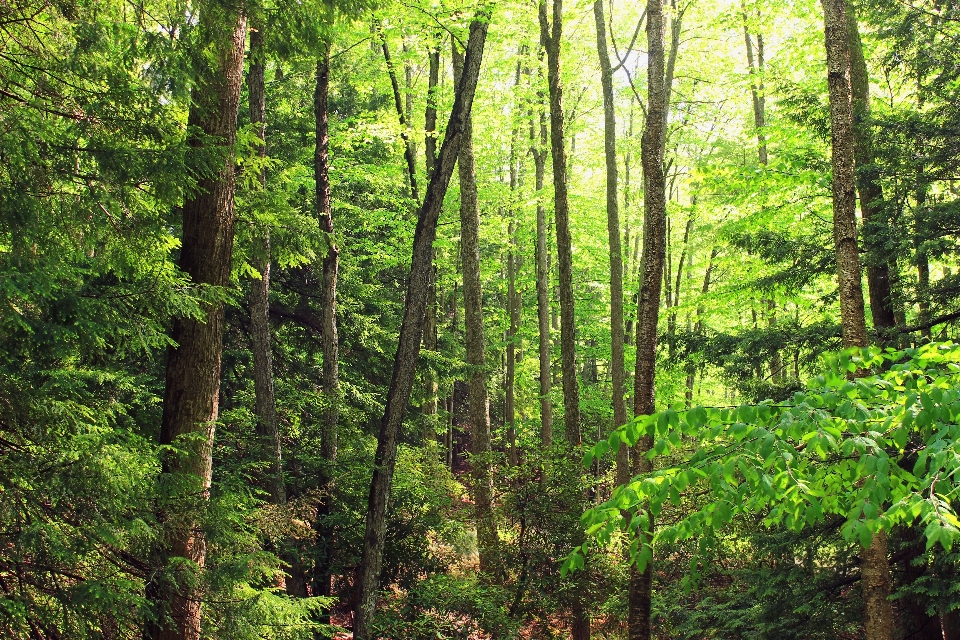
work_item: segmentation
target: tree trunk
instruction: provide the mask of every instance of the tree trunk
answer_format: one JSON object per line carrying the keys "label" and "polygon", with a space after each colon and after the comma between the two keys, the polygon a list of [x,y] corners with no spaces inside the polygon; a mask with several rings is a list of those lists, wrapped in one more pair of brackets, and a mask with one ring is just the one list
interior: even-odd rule
{"label": "tree trunk", "polygon": [[[644,178],[644,216],[642,278],[639,301],[636,343],[637,347],[634,386],[634,415],[651,415],[655,410],[655,371],[658,321],[666,248],[666,185],[664,171],[664,152],[667,109],[666,104],[664,38],[665,20],[662,0],[649,0],[647,6],[648,72],[648,100],[647,117],[641,143],[641,156]],[[631,564],[628,610],[629,640],[648,640],[651,636],[650,618],[652,595],[652,561],[642,573]],[[637,443],[634,461],[634,474],[647,473],[652,469],[646,455],[652,446],[652,439],[645,435]],[[649,543],[645,535],[641,533],[643,544]],[[653,524],[651,516],[649,525],[652,531]]]}
{"label": "tree trunk", "polygon": [[[439,44],[430,48],[428,55],[428,85],[427,102],[425,110],[425,161],[427,180],[429,181],[436,163],[437,150],[436,145],[437,98],[440,64]],[[421,411],[426,417],[423,438],[425,443],[437,436],[438,385],[437,374],[429,365],[425,372],[426,400]],[[423,348],[428,351],[436,351],[438,338],[437,315],[437,291],[436,286],[437,268],[432,263],[424,323]],[[431,248],[431,264],[435,257]]]}
{"label": "tree trunk", "polygon": [[[272,504],[284,504],[286,499],[282,475],[282,463],[274,389],[269,311],[270,273],[270,236],[269,225],[260,230],[258,254],[255,258],[255,265],[261,277],[252,281],[249,299],[249,309],[251,325],[251,344],[254,366],[255,407],[256,425],[260,459],[267,464],[263,485]],[[265,62],[263,47],[263,33],[258,30],[250,30],[250,64],[247,80],[249,99],[250,122],[255,125],[259,139],[265,141]],[[261,189],[265,188],[266,176],[264,170],[258,177]],[[265,142],[258,147],[261,158],[266,156]]]}
{"label": "tree trunk", "polygon": [[[841,319],[844,347],[863,347],[868,345],[858,250],[855,210],[855,174],[853,112],[850,79],[850,57],[847,42],[847,24],[845,0],[822,0],[825,19],[825,33],[831,113],[834,242],[837,256]],[[861,573],[865,616],[865,640],[891,640],[893,632],[893,614],[889,599],[891,585],[885,533],[874,534],[869,548],[863,549]]]}
{"label": "tree trunk", "polygon": [[863,221],[863,241],[865,252],[867,278],[873,324],[882,342],[885,342],[885,334],[896,325],[891,288],[889,268],[883,249],[886,224],[883,220],[883,194],[879,179],[879,172],[875,166],[870,116],[869,77],[859,33],[856,14],[852,3],[847,1],[847,36],[851,68],[850,72],[853,109],[854,152],[856,165],[856,181]]}
{"label": "tree trunk", "polygon": [[[481,574],[489,574],[493,568],[498,545],[498,537],[492,510],[493,480],[489,406],[488,376],[486,361],[480,269],[479,230],[480,224],[478,194],[472,132],[472,119],[468,114],[464,120],[458,162],[460,189],[461,254],[464,300],[465,350],[468,370],[469,400],[468,407],[470,419],[474,509],[477,528],[480,569]],[[456,40],[452,39],[454,79],[457,83],[462,72],[463,58],[456,46]]]}
{"label": "tree trunk", "polygon": [[[567,161],[565,143],[565,128],[560,69],[560,52],[562,41],[562,0],[552,0],[552,27],[547,11],[546,0],[540,0],[538,11],[542,44],[547,56],[548,89],[550,105],[550,136],[553,174],[555,219],[559,281],[562,383],[564,402],[564,429],[566,442],[574,458],[578,457],[577,449],[582,442],[579,400],[579,385],[576,362],[575,314],[573,289],[572,242],[569,224],[569,210],[567,180]],[[585,600],[586,594],[581,591],[574,596],[571,611],[571,629],[573,640],[588,640],[590,636],[590,619]]]}
{"label": "tree trunk", "polygon": [[535,188],[537,195],[536,260],[536,280],[538,319],[539,351],[539,378],[541,433],[541,445],[544,450],[549,450],[553,440],[552,421],[551,321],[551,312],[549,299],[550,279],[547,242],[547,221],[542,192],[545,184],[545,173],[547,138],[546,116],[543,110],[543,96],[539,95],[537,103],[538,118],[531,113],[530,139],[535,168]]}
{"label": "tree trunk", "polygon": [[[627,423],[625,392],[624,316],[623,307],[623,277],[624,271],[620,231],[619,211],[618,162],[616,148],[616,124],[612,70],[609,56],[603,7],[603,0],[596,0],[593,8],[597,34],[597,45],[600,64],[604,111],[604,150],[606,166],[606,199],[610,270],[611,318],[611,368],[614,429]],[[619,447],[616,463],[616,484],[625,484],[629,479],[629,460],[626,447]]]}
{"label": "tree trunk", "polygon": [[[143,631],[150,640],[197,640],[200,636],[201,600],[196,583],[205,561],[206,541],[200,532],[196,509],[204,509],[212,479],[212,450],[218,410],[224,307],[222,302],[205,305],[203,319],[175,318],[170,336],[177,346],[169,349],[159,443],[180,446],[180,452],[163,455],[163,475],[175,476],[184,504],[171,506],[174,511],[160,515],[166,524],[158,561],[169,573],[159,582],[149,583],[147,596],[159,606],[158,618]],[[188,143],[195,153],[219,157],[219,168],[207,175],[199,175],[196,189],[184,200],[182,237],[179,266],[195,284],[229,288],[234,234],[234,167],[233,152],[243,71],[246,19],[239,9],[226,9],[210,3],[200,14],[199,30],[201,41],[215,52],[216,64],[200,69],[192,94],[188,122],[191,131],[202,131],[202,137],[189,137]],[[169,568],[173,557],[188,560]],[[221,148],[215,153],[208,144]]]}
{"label": "tree trunk", "polygon": [[[321,457],[324,465],[321,480],[325,494],[318,507],[318,519],[321,524],[317,529],[318,557],[314,571],[314,591],[317,595],[330,596],[333,592],[335,533],[333,526],[327,522],[333,511],[333,496],[338,439],[339,403],[338,337],[336,317],[336,293],[339,251],[334,238],[329,172],[329,140],[328,107],[330,56],[330,44],[326,43],[323,55],[317,62],[314,103],[316,136],[314,167],[316,190],[316,212],[321,230],[326,234],[328,242],[327,252],[322,261],[321,317],[323,330],[322,341],[323,357],[321,387],[324,403],[321,419]],[[326,613],[320,622],[329,623],[329,617]]]}
{"label": "tree trunk", "polygon": [[470,113],[479,73],[491,10],[483,5],[470,25],[470,34],[466,49],[463,74],[456,88],[454,103],[434,170],[418,213],[409,280],[391,383],[379,432],[366,518],[366,527],[358,579],[358,602],[355,614],[354,633],[356,640],[372,640],[371,623],[378,591],[386,524],[386,512],[396,460],[398,434],[412,389],[416,363],[420,351],[423,325],[433,261],[432,250],[441,206],[459,153],[465,121]]}

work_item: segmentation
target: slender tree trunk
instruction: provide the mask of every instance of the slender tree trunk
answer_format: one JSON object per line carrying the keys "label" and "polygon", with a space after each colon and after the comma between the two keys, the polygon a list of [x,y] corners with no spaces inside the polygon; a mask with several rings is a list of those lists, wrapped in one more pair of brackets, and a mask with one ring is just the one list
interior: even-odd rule
{"label": "slender tree trunk", "polygon": [[[593,8],[597,34],[597,45],[600,64],[604,111],[604,150],[606,166],[606,199],[610,270],[611,318],[611,368],[614,429],[624,425],[628,421],[625,399],[625,366],[623,292],[623,277],[624,271],[620,231],[618,175],[618,161],[616,147],[616,124],[613,83],[613,76],[607,42],[603,0],[596,0]],[[629,459],[627,447],[620,447],[616,461],[616,484],[625,484],[629,479]]]}
{"label": "slender tree trunk", "polygon": [[407,171],[410,190],[412,200],[416,203],[420,202],[416,173],[416,152],[413,141],[410,135],[410,126],[399,85],[396,72],[389,49],[386,36],[381,27],[378,27],[377,32],[381,42],[381,47],[391,83],[395,106],[401,128],[401,137],[404,143],[404,153],[407,166]]}
{"label": "slender tree trunk", "polygon": [[856,14],[852,3],[847,1],[847,35],[851,65],[851,84],[853,107],[854,154],[857,168],[856,180],[863,220],[863,241],[867,265],[866,270],[873,323],[883,343],[888,330],[896,326],[888,263],[882,249],[886,227],[883,217],[883,194],[879,179],[879,173],[875,165],[870,117],[869,77],[858,27]]}
{"label": "slender tree trunk", "polygon": [[[175,476],[185,503],[162,515],[166,529],[157,555],[163,579],[149,583],[147,596],[159,606],[158,618],[143,631],[150,640],[196,640],[200,638],[201,598],[196,583],[206,558],[206,542],[198,527],[212,481],[212,451],[218,406],[224,313],[223,302],[206,304],[204,319],[175,318],[170,336],[177,346],[169,349],[159,443],[181,447],[181,451],[164,455],[162,474]],[[234,234],[234,171],[233,150],[243,73],[246,18],[238,9],[209,4],[200,14],[199,30],[201,41],[214,52],[216,62],[199,71],[192,94],[188,121],[191,131],[201,131],[202,137],[190,137],[187,144],[198,153],[215,153],[212,174],[199,174],[196,189],[184,200],[180,266],[195,284],[229,288]],[[173,558],[187,559],[188,563],[170,563]],[[215,152],[208,145],[221,148]]]}
{"label": "slender tree trunk", "polygon": [[[538,11],[542,43],[547,56],[548,90],[550,105],[550,134],[554,192],[554,206],[559,276],[562,387],[564,400],[564,428],[566,443],[574,454],[582,442],[579,399],[579,385],[576,362],[575,314],[573,288],[572,242],[569,224],[569,212],[565,139],[565,128],[560,69],[560,53],[562,41],[562,0],[552,0],[552,26],[547,9],[546,0],[540,0]],[[574,598],[571,609],[571,631],[573,640],[588,640],[590,636],[590,616],[586,606],[586,593],[580,592]]]}
{"label": "slender tree trunk", "polygon": [[[436,162],[437,151],[436,144],[437,98],[440,64],[439,44],[430,48],[428,55],[428,83],[427,104],[425,110],[425,161],[427,180],[431,178]],[[437,272],[436,265],[432,263],[427,305],[424,323],[423,348],[428,351],[436,351],[438,338],[437,315],[437,291],[436,282]],[[435,437],[438,426],[436,419],[438,406],[438,386],[437,375],[432,367],[427,367],[425,373],[426,399],[422,411],[426,418],[424,428],[424,443]],[[431,262],[436,261],[431,248]]]}
{"label": "slender tree trunk", "polygon": [[[269,315],[270,269],[270,234],[268,225],[260,230],[258,254],[255,265],[261,277],[252,281],[249,299],[249,309],[251,324],[251,343],[254,365],[255,406],[254,411],[261,458],[268,464],[263,484],[273,504],[283,504],[286,500],[285,489],[282,476],[282,464],[277,415],[275,403]],[[247,80],[249,99],[250,120],[257,129],[257,134],[261,141],[265,141],[265,63],[262,31],[250,30],[250,64]],[[266,176],[264,170],[258,177],[261,189],[265,188]],[[261,143],[259,151],[262,158],[266,155],[265,143]]]}
{"label": "slender tree trunk", "polygon": [[[647,117],[641,144],[641,156],[644,178],[645,209],[643,239],[643,265],[636,339],[637,350],[634,385],[634,412],[637,416],[655,413],[655,372],[658,320],[664,269],[666,232],[666,184],[664,172],[664,155],[667,109],[666,101],[664,40],[665,22],[663,0],[649,0],[647,5],[648,95]],[[652,596],[652,560],[641,573],[633,564],[631,570],[628,609],[629,640],[649,640],[651,636],[650,620]],[[652,467],[646,455],[652,446],[652,439],[645,435],[637,443],[634,461],[634,474],[648,473]],[[641,533],[643,544],[649,544],[646,535]],[[652,531],[653,523],[651,514],[649,526]]]}
{"label": "slender tree trunk", "polygon": [[535,188],[537,195],[536,262],[536,281],[538,317],[539,352],[539,378],[541,433],[541,445],[545,451],[551,447],[553,438],[552,419],[551,323],[551,312],[549,299],[550,277],[548,258],[546,209],[543,202],[543,191],[545,183],[545,173],[547,138],[546,116],[543,110],[543,100],[541,95],[537,107],[538,116],[531,115],[530,139],[535,168]]}
{"label": "slender tree trunk", "polygon": [[[474,504],[478,538],[480,572],[488,575],[495,566],[494,560],[499,542],[492,509],[493,482],[488,383],[483,318],[479,238],[480,216],[472,131],[472,119],[468,114],[464,120],[458,163],[460,191],[461,252],[464,299],[465,347],[468,370],[469,400],[468,408],[470,414]],[[463,58],[456,45],[456,40],[452,40],[454,78],[457,83],[462,72]]]}
{"label": "slender tree trunk", "polygon": [[[328,250],[322,261],[321,316],[323,330],[322,341],[323,360],[321,386],[324,402],[321,418],[321,456],[324,465],[321,480],[325,494],[318,507],[318,557],[314,571],[314,591],[317,595],[330,596],[333,592],[335,530],[328,522],[334,508],[333,496],[338,439],[339,403],[338,337],[336,317],[336,291],[338,271],[339,250],[335,241],[332,215],[330,183],[328,104],[330,64],[330,44],[326,43],[323,55],[317,62],[314,103],[316,136],[314,171],[316,187],[316,213],[321,230],[328,236]],[[328,624],[330,615],[326,614],[320,621]]]}
{"label": "slender tree trunk", "polygon": [[[825,32],[831,112],[833,188],[834,239],[837,256],[843,342],[848,347],[868,346],[858,249],[855,210],[855,172],[853,114],[850,79],[850,57],[847,41],[847,24],[845,0],[822,0],[825,18]],[[893,613],[889,598],[891,587],[886,535],[882,532],[873,535],[869,548],[862,549],[861,581],[863,592],[866,640],[891,640],[893,633]]]}
{"label": "slender tree trunk", "polygon": [[353,631],[356,640],[372,640],[371,623],[379,587],[386,522],[386,512],[396,460],[398,434],[412,389],[416,362],[420,351],[423,325],[433,261],[432,249],[441,207],[460,149],[464,125],[470,113],[479,73],[490,14],[490,8],[482,5],[471,23],[462,76],[456,87],[454,103],[434,170],[418,213],[409,280],[391,383],[379,432],[366,519],[366,528],[358,578],[358,600]]}

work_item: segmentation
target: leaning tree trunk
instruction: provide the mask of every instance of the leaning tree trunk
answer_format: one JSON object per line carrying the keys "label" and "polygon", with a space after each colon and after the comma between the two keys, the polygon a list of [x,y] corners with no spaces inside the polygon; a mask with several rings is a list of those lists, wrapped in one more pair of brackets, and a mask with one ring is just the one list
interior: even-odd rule
{"label": "leaning tree trunk", "polygon": [[[316,141],[314,159],[314,171],[316,188],[315,209],[320,228],[327,237],[327,250],[322,261],[321,293],[322,353],[321,391],[323,398],[321,417],[321,456],[323,463],[320,481],[325,493],[318,507],[318,520],[317,533],[318,555],[314,569],[314,594],[328,597],[333,594],[335,531],[329,521],[334,509],[333,496],[338,440],[339,405],[338,337],[336,315],[336,294],[339,260],[339,250],[334,238],[329,171],[329,129],[328,106],[330,62],[330,44],[325,42],[323,54],[317,63],[314,102]],[[329,613],[319,620],[323,623],[329,623]]]}
{"label": "leaning tree trunk", "polygon": [[[647,117],[641,143],[641,157],[644,179],[644,217],[642,275],[639,302],[636,340],[637,350],[634,383],[634,413],[638,416],[655,413],[655,376],[657,332],[666,247],[666,184],[664,172],[664,154],[667,106],[664,41],[665,20],[662,0],[649,0],[647,6],[648,72],[648,100]],[[651,636],[652,560],[642,573],[631,564],[628,610],[629,640],[649,640]],[[634,474],[647,473],[653,468],[646,455],[652,446],[652,438],[644,436],[638,441],[633,459]],[[653,528],[652,513],[648,527]]]}
{"label": "leaning tree trunk", "polygon": [[854,122],[853,127],[855,160],[857,168],[856,181],[863,221],[863,242],[867,261],[866,270],[873,325],[883,343],[889,338],[888,333],[896,324],[892,298],[888,261],[883,254],[883,237],[886,224],[883,220],[883,192],[879,180],[879,172],[875,166],[872,133],[870,127],[870,111],[869,78],[853,4],[847,1],[847,35],[850,57],[850,72]]}
{"label": "leaning tree trunk", "polygon": [[396,460],[398,434],[412,389],[416,364],[419,354],[433,260],[432,246],[435,239],[440,210],[459,152],[465,122],[470,113],[478,78],[491,10],[484,5],[477,12],[476,17],[471,23],[461,80],[457,85],[454,102],[435,168],[431,176],[423,202],[419,208],[417,225],[414,237],[411,267],[392,378],[380,427],[366,517],[366,527],[357,583],[358,599],[353,630],[356,640],[372,640],[371,623],[378,591],[386,529],[386,512]]}
{"label": "leaning tree trunk", "polygon": [[[609,56],[603,7],[603,0],[596,0],[593,9],[595,18],[604,108],[604,150],[606,166],[606,201],[609,248],[611,312],[611,358],[612,398],[615,429],[627,423],[627,414],[625,398],[625,360],[623,294],[623,277],[624,271],[620,231],[618,177],[618,165],[616,147],[616,123],[612,69]],[[616,461],[616,484],[625,484],[629,479],[629,463],[628,448],[620,447]]]}
{"label": "leaning tree trunk", "polygon": [[[567,446],[573,453],[582,443],[579,397],[579,384],[576,360],[575,314],[573,288],[572,241],[569,223],[569,209],[567,179],[567,160],[565,144],[565,129],[560,68],[560,52],[562,40],[562,0],[553,0],[551,25],[545,0],[540,0],[538,11],[542,43],[547,55],[548,88],[550,107],[550,135],[554,192],[554,205],[559,281],[561,349],[561,375],[564,403],[564,430]],[[586,604],[586,593],[581,589],[574,595],[571,610],[571,632],[573,640],[588,640],[590,636],[590,617]]]}
{"label": "leaning tree trunk", "polygon": [[[169,349],[159,444],[179,446],[180,451],[163,456],[163,476],[174,476],[184,503],[161,515],[166,524],[157,560],[166,576],[148,586],[148,597],[158,605],[158,618],[143,631],[150,640],[196,640],[200,637],[201,597],[196,584],[205,562],[206,542],[199,528],[212,477],[212,450],[218,410],[224,307],[222,301],[204,305],[205,318],[175,318],[170,336],[177,346]],[[203,132],[187,140],[194,154],[209,154],[211,172],[199,175],[196,188],[184,201],[180,267],[197,286],[229,287],[234,235],[234,167],[233,152],[243,71],[246,19],[240,10],[210,3],[201,11],[199,29],[201,42],[213,51],[215,63],[198,71],[188,118],[189,130]],[[175,562],[176,557],[189,562]]]}
{"label": "leaning tree trunk", "polygon": [[[489,407],[488,374],[486,362],[480,269],[479,228],[479,206],[472,132],[472,119],[469,114],[464,118],[458,162],[460,190],[461,254],[464,300],[465,348],[469,379],[468,407],[470,419],[474,509],[476,522],[480,570],[481,574],[489,574],[493,568],[498,545],[498,537],[492,509],[493,477]],[[457,48],[456,40],[452,38],[453,64],[455,83],[459,81],[462,72],[463,58]]]}
{"label": "leaning tree trunk", "polygon": [[[822,0],[825,19],[825,33],[831,113],[833,188],[833,232],[837,259],[843,342],[846,347],[863,347],[868,345],[857,238],[853,107],[851,102],[850,57],[847,41],[847,22],[845,0]],[[862,548],[861,580],[863,593],[866,640],[891,640],[893,633],[893,614],[890,601],[891,581],[887,553],[887,539],[883,531],[873,535],[869,548]]]}
{"label": "leaning tree trunk", "polygon": [[[254,373],[256,431],[258,439],[258,457],[267,465],[263,485],[272,504],[283,504],[287,500],[282,475],[282,463],[274,389],[269,311],[270,274],[271,266],[269,225],[264,225],[260,231],[258,252],[255,265],[261,277],[252,281],[249,299],[249,306]],[[256,128],[260,141],[259,154],[265,158],[265,63],[263,47],[263,33],[259,30],[250,30],[250,64],[247,79],[249,101],[250,121]],[[257,176],[261,189],[265,188],[266,176],[264,170]]]}

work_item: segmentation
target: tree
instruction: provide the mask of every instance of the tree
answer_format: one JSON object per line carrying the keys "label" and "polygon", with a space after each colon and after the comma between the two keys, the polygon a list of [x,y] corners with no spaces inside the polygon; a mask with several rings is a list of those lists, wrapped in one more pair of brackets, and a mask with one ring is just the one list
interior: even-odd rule
{"label": "tree", "polygon": [[[198,170],[197,186],[183,204],[183,228],[179,266],[196,285],[212,287],[216,297],[205,305],[206,318],[175,318],[170,336],[177,345],[169,350],[159,444],[178,448],[164,457],[164,475],[181,484],[179,494],[189,505],[192,496],[207,497],[212,479],[212,446],[218,413],[224,308],[220,290],[230,285],[234,227],[234,174],[233,155],[243,67],[246,20],[238,8],[224,8],[206,4],[200,18],[201,44],[217,52],[212,65],[201,55],[187,124],[191,129],[190,146],[196,155],[206,155],[214,170],[210,175]],[[198,572],[205,563],[206,545],[202,533],[196,531],[196,509],[188,509],[185,519],[171,513],[165,514],[167,531],[158,554],[166,576],[163,583],[148,586],[148,595],[158,606],[157,619],[145,629],[146,637],[156,640],[200,638],[201,602],[197,588]]]}
{"label": "tree", "polygon": [[[458,158],[460,193],[460,207],[461,251],[463,282],[466,362],[468,367],[469,411],[473,474],[473,487],[481,574],[488,574],[493,571],[498,545],[498,536],[492,512],[493,488],[493,466],[491,446],[488,380],[484,334],[480,263],[480,215],[474,155],[472,118],[468,111],[464,119]],[[463,58],[457,48],[456,41],[452,40],[454,78],[458,85],[463,73]]]}
{"label": "tree", "polygon": [[455,99],[434,170],[431,176],[424,199],[419,211],[403,319],[384,416],[381,424],[367,511],[366,528],[358,582],[358,599],[354,625],[354,636],[360,640],[369,639],[371,618],[376,604],[384,542],[386,509],[396,460],[397,436],[412,388],[415,365],[420,348],[432,263],[432,249],[440,209],[461,145],[464,127],[470,112],[479,74],[490,14],[488,8],[480,8],[470,26],[470,36],[465,49],[463,73],[457,87]]}

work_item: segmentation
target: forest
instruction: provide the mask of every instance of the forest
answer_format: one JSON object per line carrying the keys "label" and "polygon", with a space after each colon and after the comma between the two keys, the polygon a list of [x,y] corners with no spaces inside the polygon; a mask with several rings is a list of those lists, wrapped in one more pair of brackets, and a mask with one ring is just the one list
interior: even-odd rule
{"label": "forest", "polygon": [[250,640],[767,639],[960,640],[960,325],[960,1],[945,0],[0,0],[0,636],[14,640]]}

